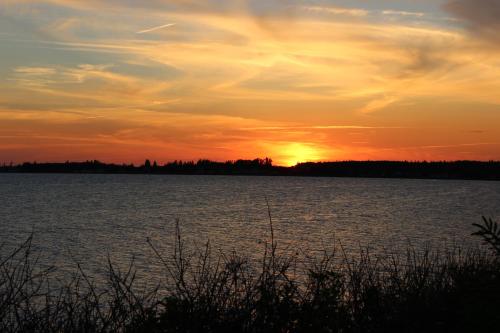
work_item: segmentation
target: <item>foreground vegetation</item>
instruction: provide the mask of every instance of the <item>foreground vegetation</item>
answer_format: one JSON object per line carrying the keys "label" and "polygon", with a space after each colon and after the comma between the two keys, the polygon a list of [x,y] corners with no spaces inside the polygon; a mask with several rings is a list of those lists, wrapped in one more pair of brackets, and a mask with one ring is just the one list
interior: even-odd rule
{"label": "foreground vegetation", "polygon": [[297,254],[281,254],[274,239],[271,223],[271,239],[265,247],[258,267],[247,259],[236,254],[213,256],[209,244],[197,254],[187,255],[177,227],[175,252],[169,257],[163,256],[149,240],[152,250],[165,269],[166,283],[146,290],[137,280],[133,262],[127,271],[120,271],[109,261],[107,282],[95,284],[78,264],[73,280],[55,288],[54,269],[41,269],[32,250],[32,237],[14,251],[0,260],[0,331],[5,332],[204,332],[495,332],[500,330],[500,230],[490,219],[479,225],[477,234],[489,244],[490,249],[462,251],[457,249],[444,253],[410,250],[404,255],[392,255],[377,259],[363,250],[357,258],[348,257],[340,248],[325,252],[320,259]]}

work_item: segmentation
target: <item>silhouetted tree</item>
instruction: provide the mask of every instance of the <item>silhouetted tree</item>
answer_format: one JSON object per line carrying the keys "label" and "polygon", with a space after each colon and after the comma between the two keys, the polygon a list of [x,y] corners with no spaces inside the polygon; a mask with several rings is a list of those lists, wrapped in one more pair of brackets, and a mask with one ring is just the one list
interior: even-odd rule
{"label": "silhouetted tree", "polygon": [[12,163],[0,166],[0,172],[31,172],[54,173],[146,173],[153,172],[159,174],[168,174],[261,175],[310,176],[345,177],[411,178],[454,179],[469,179],[500,180],[500,162],[457,161],[453,162],[367,161],[314,162],[300,163],[292,167],[273,166],[270,158],[258,159],[219,162],[202,159],[196,162],[192,161],[174,161],[159,167],[156,161],[152,163],[147,159],[144,164],[139,166],[127,165],[106,164],[95,160],[89,160],[85,162],[43,163],[35,162],[27,162],[16,165]]}

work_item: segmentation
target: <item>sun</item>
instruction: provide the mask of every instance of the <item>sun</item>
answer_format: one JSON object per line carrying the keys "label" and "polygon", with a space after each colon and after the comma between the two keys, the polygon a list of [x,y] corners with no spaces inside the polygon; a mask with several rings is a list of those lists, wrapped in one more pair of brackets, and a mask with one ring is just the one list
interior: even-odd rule
{"label": "sun", "polygon": [[319,161],[324,159],[325,155],[323,149],[317,147],[311,144],[299,143],[295,142],[293,143],[289,143],[280,148],[277,155],[278,157],[278,163],[285,166],[293,166],[297,164],[302,162],[306,162]]}

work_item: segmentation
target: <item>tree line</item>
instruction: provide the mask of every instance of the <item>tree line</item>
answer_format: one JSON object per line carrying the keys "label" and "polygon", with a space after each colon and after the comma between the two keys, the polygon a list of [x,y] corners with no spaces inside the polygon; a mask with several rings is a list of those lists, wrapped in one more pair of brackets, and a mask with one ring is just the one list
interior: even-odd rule
{"label": "tree line", "polygon": [[49,163],[26,162],[21,164],[4,164],[0,166],[0,172],[35,173],[76,173],[131,174],[174,174],[197,175],[245,175],[341,177],[397,178],[436,179],[465,179],[488,180],[500,180],[500,161],[447,161],[437,162],[415,161],[350,161],[328,162],[314,162],[300,163],[292,167],[275,166],[270,158],[258,158],[251,160],[236,160],[220,162],[203,159],[196,161],[175,161],[162,164],[147,159],[142,165],[104,163],[96,160],[81,162]]}

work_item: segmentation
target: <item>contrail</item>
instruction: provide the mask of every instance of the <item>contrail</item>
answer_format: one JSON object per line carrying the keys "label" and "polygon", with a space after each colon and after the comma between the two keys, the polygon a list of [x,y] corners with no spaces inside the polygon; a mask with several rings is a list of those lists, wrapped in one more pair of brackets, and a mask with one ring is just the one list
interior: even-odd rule
{"label": "contrail", "polygon": [[142,34],[151,32],[165,28],[171,27],[177,25],[174,23],[171,23],[167,24],[159,26],[144,30],[136,32],[138,34]]}

